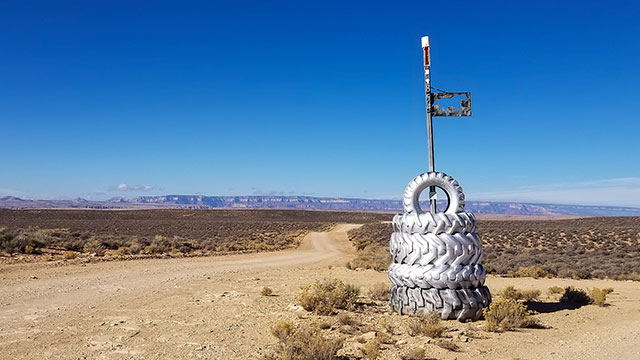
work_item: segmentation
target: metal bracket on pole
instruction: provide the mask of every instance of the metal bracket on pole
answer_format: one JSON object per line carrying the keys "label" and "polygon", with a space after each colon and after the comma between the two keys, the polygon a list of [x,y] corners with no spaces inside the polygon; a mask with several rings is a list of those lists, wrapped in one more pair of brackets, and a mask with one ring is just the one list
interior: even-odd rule
{"label": "metal bracket on pole", "polygon": [[[448,117],[471,116],[471,96],[470,92],[447,92],[434,88],[437,92],[432,92],[430,68],[430,41],[429,36],[423,36],[421,42],[423,51],[424,69],[425,95],[428,144],[428,150],[429,172],[435,172],[433,132],[432,116],[442,117],[446,116]],[[465,98],[460,101],[459,108],[455,106],[448,106],[444,107],[437,103],[440,99],[451,99],[462,94]],[[436,214],[436,186],[429,187],[430,212]]]}

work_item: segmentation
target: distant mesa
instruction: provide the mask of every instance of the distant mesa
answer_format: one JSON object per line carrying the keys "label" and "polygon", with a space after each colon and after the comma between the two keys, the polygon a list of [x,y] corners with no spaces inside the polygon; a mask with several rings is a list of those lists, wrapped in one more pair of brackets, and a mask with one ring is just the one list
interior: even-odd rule
{"label": "distant mesa", "polygon": [[[310,210],[364,211],[397,212],[402,210],[401,200],[390,200],[296,196],[214,196],[192,195],[166,195],[162,196],[142,196],[129,199],[121,197],[116,197],[103,201],[90,200],[79,198],[71,200],[27,200],[12,196],[7,196],[0,198],[0,208],[13,209],[45,209],[49,208],[64,209],[148,209],[163,208],[186,209],[287,209]],[[640,208],[603,206],[560,205],[554,204],[539,204],[512,202],[505,202],[467,201],[464,209],[479,214],[536,215],[616,216],[640,216]],[[439,206],[445,207],[445,201],[439,201]]]}
{"label": "distant mesa", "polygon": [[7,196],[0,198],[0,201],[17,201],[22,202],[26,201],[26,200],[13,196]]}

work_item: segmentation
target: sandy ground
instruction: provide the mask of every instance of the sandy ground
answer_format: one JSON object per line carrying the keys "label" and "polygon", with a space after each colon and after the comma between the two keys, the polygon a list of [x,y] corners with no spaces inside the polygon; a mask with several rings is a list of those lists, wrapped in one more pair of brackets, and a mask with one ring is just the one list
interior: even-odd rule
{"label": "sandy ground", "polygon": [[[300,287],[317,279],[336,277],[365,288],[386,280],[386,274],[372,271],[350,271],[343,266],[354,254],[345,232],[358,225],[340,225],[331,232],[309,234],[298,249],[279,252],[219,257],[122,261],[54,267],[43,263],[0,266],[0,359],[259,359],[274,348],[277,340],[269,333],[269,327],[278,320],[290,319],[297,323],[306,321],[311,317],[291,309]],[[396,335],[398,345],[388,345],[381,358],[397,359],[410,346],[424,346],[429,357],[450,359],[640,359],[640,283],[596,280],[540,279],[514,279],[489,277],[487,284],[494,292],[508,285],[545,290],[550,286],[613,287],[616,291],[608,297],[608,307],[587,306],[574,310],[561,310],[550,304],[538,317],[551,329],[527,329],[505,333],[479,332],[479,336],[460,342],[461,352],[450,352],[428,343],[427,338]],[[466,324],[451,321],[446,323],[449,328],[477,327],[482,323]],[[260,296],[262,286],[271,286],[276,296]],[[387,314],[400,323],[405,317]]]}

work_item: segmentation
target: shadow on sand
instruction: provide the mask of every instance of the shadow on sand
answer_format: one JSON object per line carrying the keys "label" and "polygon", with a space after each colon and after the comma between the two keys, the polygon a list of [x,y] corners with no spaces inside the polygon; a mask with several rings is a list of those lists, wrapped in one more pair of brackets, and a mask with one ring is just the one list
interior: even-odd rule
{"label": "shadow on sand", "polygon": [[539,313],[551,313],[564,310],[573,310],[577,309],[581,307],[581,305],[572,304],[560,302],[545,302],[529,301],[523,302],[529,310],[535,311]]}

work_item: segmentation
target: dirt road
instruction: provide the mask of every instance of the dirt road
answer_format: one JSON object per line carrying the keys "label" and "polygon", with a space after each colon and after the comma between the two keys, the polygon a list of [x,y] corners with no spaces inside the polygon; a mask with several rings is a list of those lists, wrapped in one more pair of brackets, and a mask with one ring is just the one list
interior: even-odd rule
{"label": "dirt road", "polygon": [[[162,358],[173,357],[183,352],[187,354],[204,346],[192,336],[204,329],[206,343],[212,343],[212,337],[221,339],[219,355],[228,350],[227,346],[236,346],[238,338],[244,331],[236,332],[234,323],[245,316],[245,307],[257,300],[247,296],[247,285],[253,290],[259,290],[265,281],[259,279],[275,270],[279,273],[285,269],[295,277],[300,267],[326,267],[330,264],[344,263],[354,251],[346,239],[346,232],[359,225],[341,224],[330,232],[314,232],[309,234],[298,249],[273,253],[180,259],[157,259],[50,267],[45,264],[25,264],[5,266],[0,273],[0,357],[8,359],[21,358],[79,358],[85,357],[116,358],[139,357]],[[267,284],[275,288],[287,285],[274,282]],[[223,318],[229,318],[230,322],[222,322]]]}
{"label": "dirt road", "polygon": [[[298,249],[272,253],[200,258],[139,260],[53,267],[42,263],[0,266],[0,359],[246,359],[259,358],[273,347],[276,341],[269,333],[269,327],[278,320],[287,318],[299,323],[301,315],[292,309],[301,286],[317,279],[336,277],[365,288],[377,282],[388,281],[385,274],[372,271],[349,271],[343,265],[355,253],[346,237],[346,231],[358,225],[341,225],[330,232],[309,234]],[[627,282],[548,279],[542,280],[491,278],[486,281],[493,292],[507,285],[545,290],[548,286],[612,287],[616,290],[610,297],[611,306],[603,308],[589,306],[576,310],[551,309],[538,316],[552,329],[518,331],[501,334],[488,333],[461,344],[461,351],[453,353],[424,343],[429,356],[440,358],[535,359],[640,358],[640,284]],[[395,358],[406,347],[419,345],[426,340],[399,335],[410,342],[404,345],[389,345],[393,349],[383,352],[383,358]],[[262,286],[271,286],[276,296],[260,296]],[[448,327],[457,328],[476,325],[447,322]],[[400,324],[405,318],[388,314]]]}

